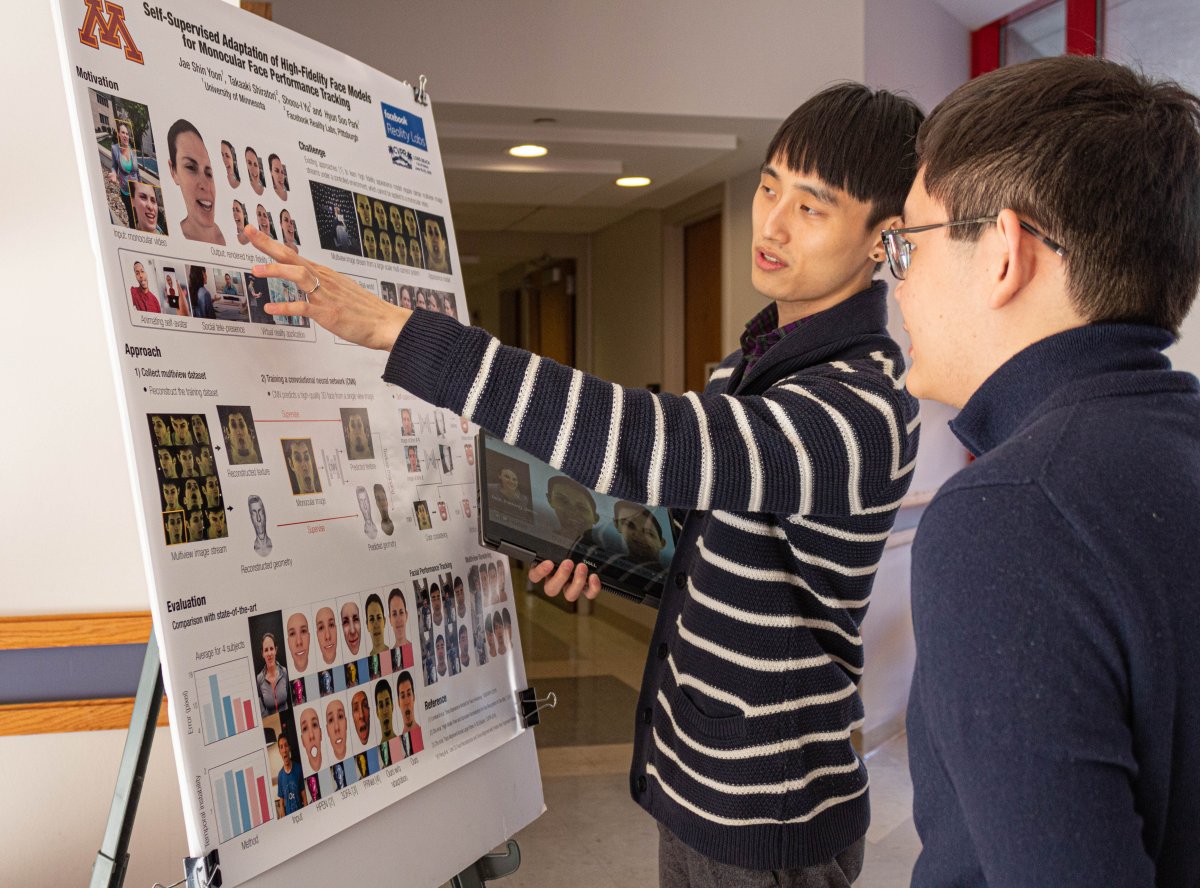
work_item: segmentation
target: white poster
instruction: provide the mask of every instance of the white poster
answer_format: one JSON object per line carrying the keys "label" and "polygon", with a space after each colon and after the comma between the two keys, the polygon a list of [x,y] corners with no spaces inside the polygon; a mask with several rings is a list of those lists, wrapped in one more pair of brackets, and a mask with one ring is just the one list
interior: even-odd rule
{"label": "white poster", "polygon": [[140,509],[191,854],[219,851],[224,884],[236,885],[412,793],[520,734],[516,690],[526,687],[506,560],[477,546],[474,429],[462,420],[381,383],[382,355],[345,345],[303,319],[268,316],[265,304],[306,298],[295,286],[253,275],[257,255],[240,230],[247,222],[362,283],[385,300],[465,318],[466,306],[432,114],[407,85],[250,14],[217,2],[115,4],[104,0],[55,0],[85,189],[94,209],[94,236]]}

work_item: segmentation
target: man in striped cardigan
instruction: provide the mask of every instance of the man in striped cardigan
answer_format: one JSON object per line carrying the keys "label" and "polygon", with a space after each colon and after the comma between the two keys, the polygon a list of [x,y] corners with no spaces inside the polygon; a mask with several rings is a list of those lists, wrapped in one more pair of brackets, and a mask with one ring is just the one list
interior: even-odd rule
{"label": "man in striped cardigan", "polygon": [[[923,115],[910,101],[851,83],[830,88],[806,102],[784,123],[769,147],[753,206],[752,282],[772,303],[749,323],[740,349],[722,363],[703,394],[670,395],[617,386],[512,347],[440,315],[397,308],[255,232],[254,244],[278,261],[254,272],[292,280],[311,294],[309,301],[276,305],[273,313],[308,315],[346,340],[391,351],[384,378],[434,404],[454,410],[595,490],[633,501],[688,510],[655,629],[639,703],[630,791],[659,822],[661,884],[847,886],[859,873],[869,815],[867,773],[849,738],[864,716],[857,688],[863,666],[860,626],[886,538],[910,480],[916,452],[917,403],[904,392],[904,358],[886,331],[886,287],[872,278],[884,256],[879,230],[895,223],[914,175],[913,138]],[[600,586],[583,565],[566,563],[548,580],[548,591],[595,595]]]}

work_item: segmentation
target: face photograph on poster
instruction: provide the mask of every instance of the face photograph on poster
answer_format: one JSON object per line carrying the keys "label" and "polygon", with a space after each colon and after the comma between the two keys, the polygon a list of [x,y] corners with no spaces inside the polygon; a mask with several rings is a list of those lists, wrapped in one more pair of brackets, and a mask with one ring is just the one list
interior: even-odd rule
{"label": "face photograph on poster", "polygon": [[215,202],[216,188],[212,163],[209,151],[197,127],[188,120],[181,118],[172,123],[167,131],[168,165],[171,180],[178,189],[186,213],[178,223],[180,231],[186,239],[225,246],[225,239],[216,221]]}
{"label": "face photograph on poster", "polygon": [[260,464],[262,460],[260,453],[256,428],[252,411],[249,406],[239,406],[217,405],[217,410],[230,465]]}
{"label": "face photograph on poster", "polygon": [[364,460],[375,459],[374,448],[369,417],[366,408],[340,408],[340,413],[343,433],[345,441],[347,458],[353,460]]}
{"label": "face photograph on poster", "polygon": [[448,248],[445,221],[443,217],[421,212],[418,216],[419,227],[424,256],[424,263],[423,267],[431,271],[449,275],[452,271]]}
{"label": "face photograph on poster", "polygon": [[132,227],[139,232],[166,236],[168,232],[163,210],[162,190],[156,185],[131,179],[128,184],[133,217]]}
{"label": "face photograph on poster", "polygon": [[286,438],[280,440],[293,495],[306,496],[322,493],[322,486],[312,442],[310,438]]}

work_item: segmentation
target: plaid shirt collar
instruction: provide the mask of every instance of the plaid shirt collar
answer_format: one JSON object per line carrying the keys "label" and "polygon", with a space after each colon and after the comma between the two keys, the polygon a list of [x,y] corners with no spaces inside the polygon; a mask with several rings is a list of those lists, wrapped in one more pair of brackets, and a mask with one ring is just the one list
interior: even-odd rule
{"label": "plaid shirt collar", "polygon": [[809,316],[783,326],[778,326],[778,306],[772,302],[750,320],[740,339],[742,354],[747,370],[765,355],[769,349],[809,321],[814,316]]}

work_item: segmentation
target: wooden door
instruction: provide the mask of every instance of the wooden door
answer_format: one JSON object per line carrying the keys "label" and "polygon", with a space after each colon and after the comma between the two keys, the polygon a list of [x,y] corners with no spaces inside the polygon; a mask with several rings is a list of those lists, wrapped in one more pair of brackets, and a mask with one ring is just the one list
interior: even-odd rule
{"label": "wooden door", "polygon": [[717,215],[684,228],[684,244],[685,386],[687,390],[702,391],[707,381],[706,366],[722,359],[721,336],[721,241],[722,217]]}

